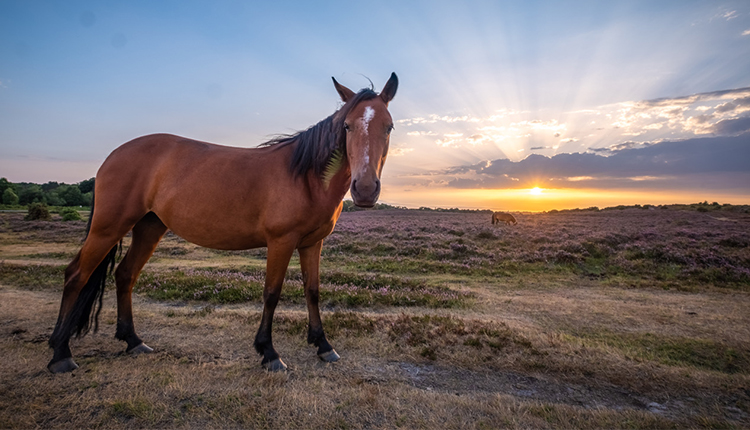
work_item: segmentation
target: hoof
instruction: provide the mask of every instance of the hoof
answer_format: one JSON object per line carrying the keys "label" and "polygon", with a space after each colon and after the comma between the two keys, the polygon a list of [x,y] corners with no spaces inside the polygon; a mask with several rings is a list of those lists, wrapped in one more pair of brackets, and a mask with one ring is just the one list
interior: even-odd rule
{"label": "hoof", "polygon": [[322,361],[327,362],[334,362],[338,361],[341,357],[336,353],[337,352],[333,349],[329,351],[324,353],[318,354],[319,357]]}
{"label": "hoof", "polygon": [[152,353],[153,349],[145,344],[141,342],[141,343],[134,347],[125,351],[127,354],[131,354],[132,356],[136,356],[142,353]]}
{"label": "hoof", "polygon": [[264,363],[262,363],[262,366],[267,370],[273,372],[282,372],[287,370],[287,365],[279,358],[270,362]]}
{"label": "hoof", "polygon": [[63,359],[56,362],[50,362],[48,365],[48,370],[52,373],[64,373],[73,371],[79,367],[70,356],[67,358]]}

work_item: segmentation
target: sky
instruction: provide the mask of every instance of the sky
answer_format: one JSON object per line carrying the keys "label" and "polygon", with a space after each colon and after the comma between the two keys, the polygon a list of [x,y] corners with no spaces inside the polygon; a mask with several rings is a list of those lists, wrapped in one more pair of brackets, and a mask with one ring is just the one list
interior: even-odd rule
{"label": "sky", "polygon": [[401,83],[389,109],[395,122],[388,159],[382,175],[381,202],[395,205],[529,211],[615,205],[710,202],[750,204],[750,3],[746,1],[423,1],[322,2],[299,1],[51,1],[1,0],[0,5],[0,175],[12,182],[77,182],[93,177],[106,156],[119,145],[141,135],[164,132],[227,145],[252,148],[276,135],[304,129],[333,113],[341,104],[330,77],[355,90],[373,85],[378,92],[393,71]]}

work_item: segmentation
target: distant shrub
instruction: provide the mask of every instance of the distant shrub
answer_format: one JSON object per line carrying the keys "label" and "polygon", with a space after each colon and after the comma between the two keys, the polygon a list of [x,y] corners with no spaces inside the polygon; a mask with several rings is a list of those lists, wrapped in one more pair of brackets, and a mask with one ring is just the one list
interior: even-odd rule
{"label": "distant shrub", "polygon": [[484,230],[477,234],[477,239],[495,239],[497,238],[492,232],[485,230]]}
{"label": "distant shrub", "polygon": [[82,219],[78,211],[72,208],[65,208],[60,211],[60,213],[63,221],[77,221]]}
{"label": "distant shrub", "polygon": [[463,253],[467,252],[468,248],[466,245],[458,243],[451,243],[450,246],[453,252],[458,253]]}
{"label": "distant shrub", "polygon": [[735,248],[742,248],[750,246],[750,241],[746,238],[740,237],[736,237],[732,236],[719,241],[719,245],[726,247]]}
{"label": "distant shrub", "polygon": [[17,205],[19,202],[19,198],[14,192],[11,188],[6,188],[4,192],[2,194],[2,203],[6,205]]}
{"label": "distant shrub", "polygon": [[698,212],[708,212],[710,209],[708,207],[701,205],[702,206],[698,206],[697,209]]}
{"label": "distant shrub", "polygon": [[581,254],[588,253],[584,246],[577,242],[571,241],[566,241],[559,247],[564,251],[570,253]]}
{"label": "distant shrub", "polygon": [[43,221],[51,220],[51,216],[48,209],[46,205],[42,203],[31,203],[28,208],[28,212],[24,219],[24,220],[28,221],[35,220],[45,220]]}
{"label": "distant shrub", "polygon": [[557,263],[563,264],[566,263],[575,263],[581,260],[579,256],[563,250],[559,250],[553,255],[553,260]]}
{"label": "distant shrub", "polygon": [[537,237],[531,240],[531,242],[536,244],[543,243],[551,243],[554,241],[553,240],[545,236],[540,236],[542,237]]}

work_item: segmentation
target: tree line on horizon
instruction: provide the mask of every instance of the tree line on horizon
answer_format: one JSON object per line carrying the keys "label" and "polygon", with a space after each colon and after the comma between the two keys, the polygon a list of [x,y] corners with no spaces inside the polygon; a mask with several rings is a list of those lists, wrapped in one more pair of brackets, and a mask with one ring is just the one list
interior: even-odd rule
{"label": "tree line on horizon", "polygon": [[[69,207],[78,206],[90,206],[92,203],[95,178],[88,179],[75,184],[68,184],[52,181],[42,184],[25,182],[13,183],[2,177],[0,181],[0,203],[6,206],[26,206],[39,203],[51,206]],[[421,207],[417,210],[424,211],[451,212],[485,212],[489,210],[449,208],[437,208]],[[354,205],[352,200],[343,200],[343,212],[352,212],[365,210]],[[390,205],[385,203],[377,203],[373,209],[377,210],[396,209],[407,210],[407,207]]]}
{"label": "tree line on horizon", "polygon": [[92,202],[95,178],[91,178],[74,184],[68,184],[51,181],[43,184],[39,184],[24,182],[14,183],[9,181],[4,177],[0,179],[0,195],[2,199],[2,204],[8,206],[25,206],[36,203],[40,203],[50,206],[90,206]]}

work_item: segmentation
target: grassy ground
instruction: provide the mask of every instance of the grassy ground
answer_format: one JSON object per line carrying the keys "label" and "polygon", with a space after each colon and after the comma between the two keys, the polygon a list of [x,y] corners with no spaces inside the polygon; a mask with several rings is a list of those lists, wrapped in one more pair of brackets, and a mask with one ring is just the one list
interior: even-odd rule
{"label": "grassy ground", "polygon": [[321,304],[326,332],[343,360],[326,366],[305,342],[307,319],[298,262],[293,259],[274,327],[274,343],[291,370],[283,375],[264,372],[251,345],[260,320],[265,251],[222,252],[197,247],[168,234],[136,285],[135,314],[137,331],[156,353],[133,358],[123,353],[124,345],[113,338],[116,313],[112,287],[107,291],[98,332],[71,343],[79,369],[67,375],[50,375],[45,367],[52,353],[45,344],[56,319],[64,268],[80,247],[84,222],[23,222],[23,214],[0,213],[0,428],[106,427],[431,428],[657,428],[750,427],[750,216],[742,213],[628,209],[624,210],[518,215],[518,226],[492,226],[484,214],[405,211],[346,212],[323,249]]}

